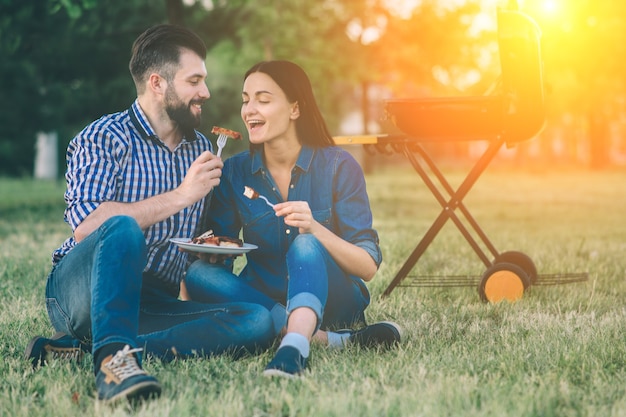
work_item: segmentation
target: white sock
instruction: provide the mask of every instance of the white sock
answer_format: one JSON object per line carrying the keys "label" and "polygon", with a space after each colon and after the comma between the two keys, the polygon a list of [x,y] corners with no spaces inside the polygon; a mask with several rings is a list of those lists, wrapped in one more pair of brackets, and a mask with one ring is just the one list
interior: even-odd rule
{"label": "white sock", "polygon": [[282,340],[280,344],[279,348],[285,346],[290,346],[296,348],[304,358],[308,358],[310,350],[310,343],[308,339],[304,336],[298,333],[290,332],[285,335]]}
{"label": "white sock", "polygon": [[349,338],[352,334],[350,332],[342,333],[338,333],[327,331],[328,345],[330,348],[337,349],[341,349],[346,346],[349,342]]}

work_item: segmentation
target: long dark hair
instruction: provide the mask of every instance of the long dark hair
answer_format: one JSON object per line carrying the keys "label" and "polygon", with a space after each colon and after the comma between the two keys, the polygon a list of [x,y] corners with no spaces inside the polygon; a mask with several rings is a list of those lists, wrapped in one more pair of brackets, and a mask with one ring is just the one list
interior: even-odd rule
{"label": "long dark hair", "polygon": [[[301,144],[319,148],[335,145],[335,143],[324,120],[316,102],[310,80],[302,68],[293,62],[282,60],[260,62],[251,67],[245,74],[244,81],[253,73],[259,72],[268,75],[283,91],[290,102],[297,102],[300,110],[300,115],[296,121],[296,132]],[[258,149],[259,145],[251,145],[252,150]]]}

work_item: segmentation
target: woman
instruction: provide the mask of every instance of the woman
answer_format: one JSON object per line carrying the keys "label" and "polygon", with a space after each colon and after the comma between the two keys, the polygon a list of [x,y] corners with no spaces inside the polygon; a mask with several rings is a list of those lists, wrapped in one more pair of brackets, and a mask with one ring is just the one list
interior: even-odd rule
{"label": "woman", "polygon": [[[355,332],[346,330],[335,332],[325,331],[364,322],[364,311],[369,303],[369,293],[364,283],[372,279],[382,260],[377,233],[372,227],[372,217],[363,174],[359,164],[345,151],[336,147],[317,106],[309,79],[299,65],[286,61],[270,61],[256,64],[244,76],[241,115],[249,134],[250,150],[229,158],[224,165],[221,183],[212,198],[210,227],[216,235],[237,236],[242,229],[245,241],[259,247],[247,254],[247,264],[238,277],[232,273],[232,265],[217,264],[202,260],[196,262],[187,270],[186,281],[189,293],[194,300],[210,302],[249,301],[264,305],[272,312],[276,333],[284,335],[274,358],[263,372],[267,375],[294,376],[304,372],[312,337],[331,346],[341,347],[351,342],[363,346],[388,346],[400,341],[400,330],[394,323],[384,322],[371,325]],[[249,187],[274,203],[273,207],[260,198],[250,199],[243,195],[244,187]]]}

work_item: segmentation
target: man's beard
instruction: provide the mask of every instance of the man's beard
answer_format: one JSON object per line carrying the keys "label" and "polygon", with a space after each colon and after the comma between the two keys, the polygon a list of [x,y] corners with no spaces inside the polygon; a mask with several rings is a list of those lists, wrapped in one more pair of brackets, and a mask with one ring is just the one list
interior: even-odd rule
{"label": "man's beard", "polygon": [[194,100],[187,104],[183,103],[178,96],[173,88],[169,87],[166,92],[165,99],[166,108],[165,109],[168,115],[172,121],[176,122],[183,131],[194,129],[200,125],[201,121],[201,114],[196,117],[191,110],[191,105],[196,104],[202,104],[202,102],[198,100]]}

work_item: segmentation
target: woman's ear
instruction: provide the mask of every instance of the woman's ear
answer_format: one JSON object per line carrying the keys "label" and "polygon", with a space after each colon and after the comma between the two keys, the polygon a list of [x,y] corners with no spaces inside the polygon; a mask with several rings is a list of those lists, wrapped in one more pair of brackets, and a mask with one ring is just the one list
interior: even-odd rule
{"label": "woman's ear", "polygon": [[291,109],[290,118],[293,120],[297,119],[300,115],[300,112],[298,102],[294,102],[291,107]]}

